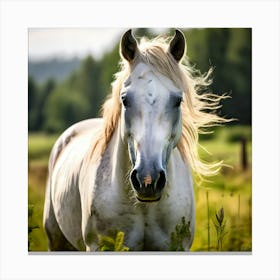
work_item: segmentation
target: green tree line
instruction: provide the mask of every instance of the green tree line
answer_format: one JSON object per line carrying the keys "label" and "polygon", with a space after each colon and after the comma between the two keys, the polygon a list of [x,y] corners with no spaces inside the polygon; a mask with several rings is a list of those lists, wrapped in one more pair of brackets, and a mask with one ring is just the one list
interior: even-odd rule
{"label": "green tree line", "polygon": [[[61,132],[70,125],[78,121],[85,119],[99,116],[101,106],[110,90],[114,75],[119,69],[119,46],[117,42],[115,47],[98,60],[91,56],[84,58],[79,67],[70,74],[69,77],[62,81],[57,81],[53,79],[47,80],[44,84],[40,84],[31,76],[28,77],[28,123],[29,131],[43,131],[51,133]],[[236,118],[240,124],[251,124],[251,67],[252,63],[251,50],[251,29],[245,28],[209,28],[205,29],[187,29],[183,30],[185,34],[187,42],[187,54],[191,63],[202,72],[206,72],[210,67],[214,67],[213,82],[210,89],[217,94],[229,94],[232,98],[224,101],[220,114],[224,116]],[[154,35],[150,29],[139,29],[134,31],[137,38],[144,35],[148,37],[153,37]]]}

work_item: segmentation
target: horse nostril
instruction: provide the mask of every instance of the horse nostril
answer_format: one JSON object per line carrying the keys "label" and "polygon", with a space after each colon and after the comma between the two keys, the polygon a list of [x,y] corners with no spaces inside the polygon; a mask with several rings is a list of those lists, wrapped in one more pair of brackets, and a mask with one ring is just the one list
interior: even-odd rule
{"label": "horse nostril", "polygon": [[156,184],[156,188],[157,188],[161,190],[163,189],[166,183],[166,176],[164,171],[162,171],[164,170],[160,171],[158,180],[157,180]]}
{"label": "horse nostril", "polygon": [[130,180],[131,178],[131,182],[135,189],[139,191],[141,186],[139,180],[138,181],[137,171],[135,168],[131,173]]}

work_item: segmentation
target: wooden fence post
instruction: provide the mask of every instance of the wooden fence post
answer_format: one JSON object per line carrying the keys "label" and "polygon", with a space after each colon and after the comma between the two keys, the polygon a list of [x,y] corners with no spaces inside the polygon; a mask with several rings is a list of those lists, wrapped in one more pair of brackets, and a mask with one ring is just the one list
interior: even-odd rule
{"label": "wooden fence post", "polygon": [[241,137],[240,142],[241,140],[241,167],[244,172],[246,170],[248,166],[247,149],[247,139],[245,137]]}

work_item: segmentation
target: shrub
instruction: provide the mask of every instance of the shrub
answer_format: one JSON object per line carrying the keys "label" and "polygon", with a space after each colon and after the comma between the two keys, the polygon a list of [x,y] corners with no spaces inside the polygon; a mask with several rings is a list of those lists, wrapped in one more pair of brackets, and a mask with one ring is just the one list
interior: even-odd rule
{"label": "shrub", "polygon": [[99,246],[99,251],[115,251],[120,252],[129,251],[129,248],[124,245],[124,232],[115,230],[117,231],[112,231],[112,232],[109,236],[99,235],[98,234]]}
{"label": "shrub", "polygon": [[186,224],[185,217],[182,217],[181,222],[175,226],[175,231],[171,233],[170,237],[170,241],[169,250],[172,251],[182,251],[186,250],[184,248],[186,244],[187,243],[188,243],[191,237],[190,228],[190,221],[187,223]]}

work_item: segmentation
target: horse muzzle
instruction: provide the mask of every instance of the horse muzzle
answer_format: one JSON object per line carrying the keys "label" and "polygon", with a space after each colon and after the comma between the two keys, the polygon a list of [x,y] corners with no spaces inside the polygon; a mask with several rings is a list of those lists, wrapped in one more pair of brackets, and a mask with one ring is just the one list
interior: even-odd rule
{"label": "horse muzzle", "polygon": [[131,183],[136,192],[136,198],[141,202],[155,202],[160,200],[163,189],[166,183],[166,174],[164,170],[155,171],[149,172],[145,172],[142,170],[137,169],[133,169],[130,176]]}

